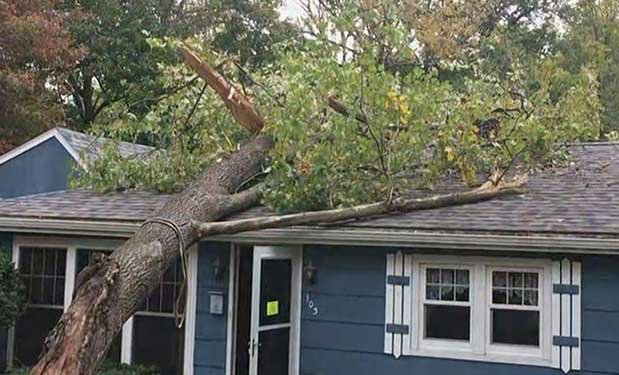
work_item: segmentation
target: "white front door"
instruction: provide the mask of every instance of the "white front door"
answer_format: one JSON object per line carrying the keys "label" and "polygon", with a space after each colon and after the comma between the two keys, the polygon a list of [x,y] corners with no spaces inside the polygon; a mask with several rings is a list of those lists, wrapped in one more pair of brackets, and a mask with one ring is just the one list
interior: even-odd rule
{"label": "white front door", "polygon": [[251,325],[249,349],[250,353],[250,375],[298,375],[300,303],[301,299],[301,249],[296,247],[262,246],[256,246],[254,250],[253,265]]}

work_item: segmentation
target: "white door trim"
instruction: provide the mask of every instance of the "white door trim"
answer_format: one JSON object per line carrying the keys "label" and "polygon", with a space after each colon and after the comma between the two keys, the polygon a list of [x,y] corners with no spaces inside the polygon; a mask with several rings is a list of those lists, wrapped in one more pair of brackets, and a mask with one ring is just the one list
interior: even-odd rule
{"label": "white door trim", "polygon": [[[255,340],[260,330],[259,324],[260,304],[260,297],[259,292],[261,277],[261,270],[260,263],[262,259],[291,259],[292,263],[291,285],[290,318],[290,323],[288,324],[291,328],[290,333],[290,344],[289,351],[290,357],[289,374],[294,375],[299,374],[300,334],[301,298],[302,278],[302,247],[298,246],[255,246],[254,250],[252,282],[252,298],[251,327],[250,336],[252,340]],[[258,356],[254,355],[250,357],[250,375],[257,375]]]}

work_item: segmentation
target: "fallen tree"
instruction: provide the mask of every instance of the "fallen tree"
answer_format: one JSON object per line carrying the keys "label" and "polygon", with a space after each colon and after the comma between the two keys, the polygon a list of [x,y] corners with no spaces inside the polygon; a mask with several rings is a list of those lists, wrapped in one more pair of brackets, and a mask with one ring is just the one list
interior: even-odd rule
{"label": "fallen tree", "polygon": [[[179,244],[189,246],[204,237],[259,229],[364,218],[373,215],[429,209],[488,200],[507,194],[522,193],[525,182],[524,178],[508,184],[502,181],[486,183],[474,190],[419,199],[393,198],[386,201],[346,208],[243,220],[217,222],[222,218],[255,205],[259,202],[262,191],[260,183],[238,192],[250,179],[261,171],[274,142],[269,136],[259,134],[265,122],[245,96],[205,62],[187,48],[181,47],[179,52],[187,63],[215,90],[240,124],[254,133],[254,137],[236,152],[214,164],[192,185],[167,203],[157,214],[157,219],[148,221],[125,243],[109,256],[89,266],[78,276],[77,287],[71,304],[47,339],[45,351],[31,374],[89,375],[95,373],[114,338],[121,329],[123,324],[137,309],[150,290],[154,288],[165,272],[179,256]],[[349,114],[348,110],[337,107],[342,114]],[[330,106],[335,106],[333,99]]]}

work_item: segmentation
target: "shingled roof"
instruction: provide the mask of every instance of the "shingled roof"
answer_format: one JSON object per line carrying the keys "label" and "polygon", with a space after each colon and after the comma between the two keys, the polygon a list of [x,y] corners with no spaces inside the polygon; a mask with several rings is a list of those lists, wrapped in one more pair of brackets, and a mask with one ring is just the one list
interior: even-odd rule
{"label": "shingled roof", "polygon": [[[577,145],[572,148],[573,161],[569,167],[539,173],[531,176],[526,194],[466,205],[373,218],[340,224],[335,227],[355,229],[362,228],[383,231],[423,231],[449,233],[465,233],[563,235],[583,237],[593,236],[619,238],[619,144],[611,143]],[[115,193],[102,195],[82,190],[75,190],[34,195],[0,201],[0,230],[4,218],[77,219],[91,221],[108,221],[139,222],[151,216],[169,200],[171,196],[142,191]],[[237,214],[236,218],[246,218],[270,213],[262,206]]]}
{"label": "shingled roof", "polygon": [[[34,138],[22,145],[0,156],[0,165],[12,159],[49,140],[55,138],[66,150],[77,163],[85,167],[84,158],[92,160],[98,157],[102,154],[104,145],[111,140],[104,137],[97,137],[60,127],[56,127]],[[154,150],[154,148],[149,146],[127,142],[118,142],[118,151],[122,157],[126,157],[138,155],[145,155]]]}

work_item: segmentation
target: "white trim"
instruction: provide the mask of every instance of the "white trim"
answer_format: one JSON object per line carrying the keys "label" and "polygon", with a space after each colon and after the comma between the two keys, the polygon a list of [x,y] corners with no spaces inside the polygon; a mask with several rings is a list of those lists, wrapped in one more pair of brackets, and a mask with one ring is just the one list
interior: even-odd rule
{"label": "white trim", "polygon": [[187,281],[187,300],[185,310],[186,318],[185,323],[183,359],[183,375],[193,375],[194,365],[195,338],[196,324],[197,294],[198,255],[198,246],[194,245],[189,250],[188,258]]}
{"label": "white trim", "polygon": [[[256,246],[254,249],[252,283],[252,292],[251,323],[250,336],[253,343],[254,339],[259,346],[258,337],[259,331],[277,328],[280,324],[267,326],[261,329],[259,321],[260,313],[260,295],[261,267],[262,259],[290,259],[292,264],[291,285],[290,322],[284,325],[290,327],[289,368],[289,373],[295,375],[299,374],[300,352],[301,302],[303,247],[279,246]],[[250,355],[250,375],[257,375],[258,365],[258,355]]]}
{"label": "white trim", "polygon": [[227,325],[226,360],[226,375],[230,375],[234,374],[236,364],[234,360],[235,356],[237,317],[235,312],[238,301],[237,287],[238,283],[237,276],[238,278],[239,251],[236,244],[230,243],[230,249],[229,272],[228,288]]}
{"label": "white trim", "polygon": [[[571,312],[570,314],[571,297],[568,293],[561,295],[561,336],[567,337],[571,336],[570,328],[571,324]],[[571,348],[564,345],[561,349],[561,368],[565,374],[571,370]],[[568,259],[564,259],[561,263],[561,284],[567,285],[571,284],[571,264]]]}
{"label": "white trim", "polygon": [[56,138],[70,155],[81,167],[85,168],[86,166],[81,160],[78,153],[73,149],[56,127],[34,138],[1,156],[0,157],[0,165],[5,163],[47,141],[52,138]]}
{"label": "white trim", "polygon": [[65,279],[64,301],[63,310],[66,312],[72,301],[74,291],[76,275],[77,255],[75,246],[71,246],[67,248],[66,256]]}
{"label": "white trim", "polygon": [[[619,238],[595,238],[573,237],[563,234],[552,236],[534,235],[530,236],[486,234],[444,233],[420,230],[398,230],[388,231],[375,229],[337,228],[326,230],[322,228],[311,227],[305,228],[295,227],[293,228],[267,229],[259,231],[250,231],[232,235],[213,236],[210,240],[220,242],[233,242],[241,244],[263,244],[300,245],[304,244],[335,245],[384,246],[400,248],[455,250],[466,252],[478,251],[491,252],[515,252],[526,253],[619,255]],[[128,240],[140,227],[142,220],[130,220],[120,221],[38,218],[0,217],[0,232],[18,233],[123,238]]]}
{"label": "white trim", "polygon": [[[560,294],[552,293],[552,336],[560,336],[561,304],[561,298]],[[560,273],[561,275],[561,263],[558,261],[554,261],[552,265],[552,284],[561,284]],[[560,354],[561,350],[559,346],[552,346],[552,364],[554,368],[560,368]]]}
{"label": "white trim", "polygon": [[404,259],[404,276],[409,278],[409,285],[403,286],[403,325],[408,326],[409,328],[409,333],[401,335],[402,337],[402,355],[410,355],[411,351],[411,339],[413,327],[411,318],[412,316],[411,312],[413,304],[412,303],[412,282],[413,256],[410,254],[405,254]]}
{"label": "white trim", "polygon": [[132,364],[132,349],[133,329],[133,325],[134,319],[132,315],[124,324],[122,328],[121,335],[121,355],[120,362],[126,364]]}
{"label": "white trim", "polygon": [[[413,259],[413,294],[412,325],[416,327],[417,334],[413,335],[411,355],[441,358],[450,358],[489,362],[551,366],[551,348],[552,342],[551,321],[552,305],[551,301],[552,287],[552,262],[548,259],[529,259],[498,257],[467,257],[418,254]],[[540,326],[540,350],[533,354],[516,345],[501,345],[501,350],[497,350],[497,345],[489,345],[490,332],[488,319],[490,306],[487,302],[490,297],[491,282],[486,279],[493,268],[526,269],[534,269],[541,273],[542,277],[539,282]],[[470,275],[469,303],[471,310],[470,342],[463,343],[453,340],[428,340],[423,337],[423,310],[425,290],[425,274],[422,269],[432,266],[450,268],[462,268],[469,269]],[[449,304],[463,304],[457,302]]]}
{"label": "white trim", "polygon": [[67,248],[72,247],[76,249],[95,250],[105,250],[112,251],[124,243],[122,240],[110,239],[79,237],[66,237],[37,235],[19,235],[19,234],[14,237],[14,242],[19,244],[19,246],[46,247],[62,247]]}
{"label": "white trim", "polygon": [[[581,348],[582,344],[581,339],[581,294],[572,295],[572,336],[573,337],[577,337],[579,341],[578,347],[572,349],[572,359],[571,370],[581,370]],[[581,287],[581,262],[572,262],[572,285],[577,285]]]}

